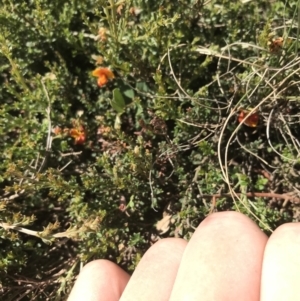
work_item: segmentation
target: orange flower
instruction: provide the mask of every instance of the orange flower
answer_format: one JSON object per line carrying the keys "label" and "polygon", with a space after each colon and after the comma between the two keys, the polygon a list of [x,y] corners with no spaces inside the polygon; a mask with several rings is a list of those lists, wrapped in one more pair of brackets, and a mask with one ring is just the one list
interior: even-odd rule
{"label": "orange flower", "polygon": [[73,138],[75,139],[75,144],[83,144],[85,142],[86,138],[86,134],[83,127],[81,126],[77,127],[79,128],[74,128],[69,131],[69,135]]}
{"label": "orange flower", "polygon": [[62,130],[60,127],[56,126],[57,127],[52,128],[52,132],[55,136],[61,134]]}
{"label": "orange flower", "polygon": [[106,68],[98,67],[100,68],[95,69],[92,73],[93,76],[98,77],[97,83],[99,84],[97,85],[101,87],[107,84],[109,80],[110,80],[114,78],[114,74],[113,73],[110,69]]}
{"label": "orange flower", "polygon": [[[251,127],[257,127],[259,120],[259,114],[257,112],[255,112],[251,114],[244,120],[243,124],[244,123],[246,126]],[[245,117],[249,114],[250,111],[241,109],[240,112],[240,114],[238,116],[238,122],[241,123]]]}
{"label": "orange flower", "polygon": [[272,53],[277,53],[281,50],[283,46],[284,40],[282,37],[277,37],[279,38],[272,39],[272,40],[268,42],[269,51]]}

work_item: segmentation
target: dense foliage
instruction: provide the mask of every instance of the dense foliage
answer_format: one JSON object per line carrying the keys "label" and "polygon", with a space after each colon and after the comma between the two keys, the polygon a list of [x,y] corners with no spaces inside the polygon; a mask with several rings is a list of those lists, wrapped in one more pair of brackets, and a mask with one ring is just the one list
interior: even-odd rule
{"label": "dense foliage", "polygon": [[81,265],[95,258],[109,258],[131,272],[147,248],[160,238],[171,236],[189,239],[198,223],[213,211],[236,210],[251,216],[268,233],[285,221],[299,221],[300,125],[298,35],[298,1],[276,1],[182,0],[176,1],[84,0],[2,0],[0,11],[0,131],[1,135],[0,146],[0,290],[4,300],[65,300]]}

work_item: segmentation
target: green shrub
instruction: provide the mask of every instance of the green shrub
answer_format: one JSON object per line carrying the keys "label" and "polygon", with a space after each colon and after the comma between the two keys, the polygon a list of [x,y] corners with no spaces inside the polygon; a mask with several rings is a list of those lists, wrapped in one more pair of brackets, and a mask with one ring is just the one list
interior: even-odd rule
{"label": "green shrub", "polygon": [[96,258],[107,258],[132,272],[146,249],[159,238],[173,236],[189,239],[197,225],[212,211],[237,210],[251,216],[268,233],[285,221],[298,221],[299,203],[299,106],[297,98],[298,88],[298,14],[296,0],[285,5],[280,1],[271,4],[267,1],[165,1],[51,1],[47,0],[15,1],[4,0],[0,10],[0,66],[1,70],[0,103],[1,160],[0,165],[0,269],[1,291],[7,300],[65,300],[82,264]]}

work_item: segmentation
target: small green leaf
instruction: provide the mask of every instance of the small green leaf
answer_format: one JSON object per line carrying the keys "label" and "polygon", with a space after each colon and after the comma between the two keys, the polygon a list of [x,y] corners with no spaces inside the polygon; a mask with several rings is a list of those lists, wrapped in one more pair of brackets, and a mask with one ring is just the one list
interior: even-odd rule
{"label": "small green leaf", "polygon": [[118,85],[120,92],[121,92],[124,99],[125,105],[127,105],[131,104],[133,99],[135,95],[134,96],[134,91],[130,86],[123,83],[121,83]]}
{"label": "small green leaf", "polygon": [[134,208],[134,200],[135,196],[133,195],[131,195],[130,199],[127,205],[127,208]]}
{"label": "small green leaf", "polygon": [[127,97],[131,99],[135,98],[134,97],[134,93],[133,89],[128,89],[124,91],[123,94]]}
{"label": "small green leaf", "polygon": [[143,92],[145,93],[149,92],[149,89],[146,83],[144,82],[140,82],[136,83],[136,88],[139,92]]}
{"label": "small green leaf", "polygon": [[260,177],[257,180],[256,185],[255,183],[255,188],[259,190],[260,191],[264,190],[265,186],[268,182],[268,179]]}
{"label": "small green leaf", "polygon": [[124,111],[125,106],[125,102],[121,92],[120,92],[119,88],[117,88],[113,90],[113,100],[111,100],[111,104],[112,108],[116,110],[119,113],[123,113]]}

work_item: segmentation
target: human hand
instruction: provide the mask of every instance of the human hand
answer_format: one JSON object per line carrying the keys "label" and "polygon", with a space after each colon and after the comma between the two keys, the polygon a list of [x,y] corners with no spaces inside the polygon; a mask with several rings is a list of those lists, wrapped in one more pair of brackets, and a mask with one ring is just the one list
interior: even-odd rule
{"label": "human hand", "polygon": [[300,300],[299,282],[300,278],[300,223],[291,223],[283,225],[276,229],[269,239],[252,220],[242,214],[234,212],[223,212],[210,215],[200,224],[189,242],[178,238],[169,238],[163,239],[154,244],[145,254],[131,277],[115,264],[106,260],[96,260],[87,264],[81,272],[67,301],[164,301],[168,300],[173,301],[260,301],[291,301]]}

